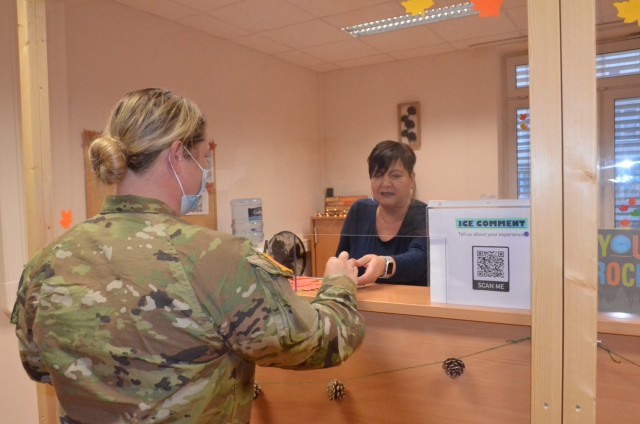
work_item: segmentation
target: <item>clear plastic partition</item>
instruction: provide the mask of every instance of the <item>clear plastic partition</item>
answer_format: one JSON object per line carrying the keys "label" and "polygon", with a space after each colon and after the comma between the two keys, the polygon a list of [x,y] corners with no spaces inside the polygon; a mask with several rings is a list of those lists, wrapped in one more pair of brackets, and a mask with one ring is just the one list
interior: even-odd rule
{"label": "clear plastic partition", "polygon": [[[622,45],[618,49],[598,54],[597,73],[599,87],[604,88],[599,97],[602,112],[601,119],[600,160],[599,167],[601,219],[598,234],[598,289],[599,311],[607,318],[624,320],[640,318],[640,98],[640,42],[634,46]],[[623,81],[631,85],[619,87],[615,85]]]}
{"label": "clear plastic partition", "polygon": [[[430,302],[434,303],[529,310],[531,305],[530,256],[530,203],[528,199],[487,199],[456,201],[430,201],[428,205],[414,198],[392,226],[382,218],[390,210],[373,199],[362,196],[351,205],[347,200],[327,200],[326,210],[312,219],[313,231],[309,238],[311,242],[312,268],[307,275],[318,280],[324,273],[327,259],[344,252],[357,261],[359,268],[359,287],[364,288],[376,284],[388,284],[430,287]],[[334,202],[350,204],[337,213],[332,210]]]}
{"label": "clear plastic partition", "polygon": [[[328,197],[324,213],[320,213],[313,219],[314,267],[312,274],[320,277],[324,272],[324,268],[328,257],[337,255],[344,251],[358,262],[361,286],[368,286],[377,282],[383,283],[425,286],[429,285],[429,246],[427,222],[427,205],[415,199],[396,216],[386,215],[384,219],[385,212],[380,212],[376,200],[363,196],[342,196],[337,198],[358,197],[354,200],[332,200]],[[345,203],[340,212],[334,213],[334,203]]]}
{"label": "clear plastic partition", "polygon": [[640,333],[640,43],[632,37],[622,36],[638,29],[635,21],[632,26],[629,21],[613,26],[609,23],[629,16],[622,3],[597,1],[597,26],[598,48],[596,60],[596,73],[598,93],[599,157],[598,167],[600,220],[597,231],[597,276],[599,321],[598,326],[598,346],[596,378],[596,422],[637,422],[640,411],[635,393],[640,376],[640,352],[638,340]]}

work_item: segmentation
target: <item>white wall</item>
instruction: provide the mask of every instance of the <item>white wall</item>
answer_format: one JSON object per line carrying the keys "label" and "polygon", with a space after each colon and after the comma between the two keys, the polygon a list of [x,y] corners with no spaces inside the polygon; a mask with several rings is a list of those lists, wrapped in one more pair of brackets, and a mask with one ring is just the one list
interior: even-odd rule
{"label": "white wall", "polygon": [[[36,387],[28,378],[19,360],[17,344],[14,329],[5,313],[8,307],[5,297],[5,282],[18,280],[27,255],[21,191],[22,183],[20,145],[20,121],[18,50],[15,0],[0,0],[0,55],[2,62],[0,69],[0,127],[3,164],[0,168],[0,362],[0,400],[0,421],[4,423],[15,423],[34,424],[38,422]],[[7,294],[11,304],[16,288],[11,285],[12,291]]]}
{"label": "white wall", "polygon": [[419,101],[421,106],[421,146],[416,152],[417,197],[422,200],[437,200],[478,199],[483,194],[498,194],[499,187],[498,150],[501,124],[502,75],[501,54],[493,49],[481,49],[395,62],[380,65],[323,73],[322,82],[326,186],[334,187],[336,195],[371,194],[366,159],[377,142],[387,139],[398,140],[397,104],[412,101]]}
{"label": "white wall", "polygon": [[321,168],[319,121],[318,74],[246,49],[114,2],[96,0],[53,9],[48,17],[51,113],[54,159],[55,211],[71,209],[77,221],[84,217],[83,180],[81,134],[84,129],[101,130],[112,106],[126,91],[151,86],[160,86],[192,98],[202,109],[209,121],[209,135],[218,145],[216,152],[218,203],[218,228],[230,232],[231,216],[229,200],[241,197],[262,197],[265,220],[265,233],[267,237],[280,230],[308,233],[310,225],[309,217],[322,207]]}
{"label": "white wall", "polygon": [[209,135],[217,142],[218,229],[230,232],[230,199],[241,197],[263,197],[266,237],[285,229],[304,234],[310,232],[309,216],[322,209],[324,187],[334,187],[336,194],[369,194],[366,158],[374,144],[383,139],[397,139],[397,103],[420,100],[422,120],[422,146],[417,152],[417,196],[422,199],[475,199],[484,194],[499,194],[499,147],[502,123],[502,53],[489,48],[395,62],[379,65],[317,74],[113,2],[94,0],[50,9],[48,24],[52,110],[51,114],[55,173],[54,213],[71,208],[77,221],[84,217],[84,208],[80,135],[83,129],[101,130],[110,108],[124,92],[146,86],[163,86],[195,99],[209,119]]}

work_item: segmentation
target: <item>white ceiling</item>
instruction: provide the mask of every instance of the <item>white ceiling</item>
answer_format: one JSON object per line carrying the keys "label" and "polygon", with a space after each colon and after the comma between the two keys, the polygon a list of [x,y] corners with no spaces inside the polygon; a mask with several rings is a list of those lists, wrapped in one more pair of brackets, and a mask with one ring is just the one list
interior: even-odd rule
{"label": "white ceiling", "polygon": [[[480,17],[476,15],[358,38],[352,38],[340,28],[374,20],[407,14],[400,0],[143,0],[111,0],[175,22],[278,58],[291,63],[320,72],[430,55],[491,44],[510,46],[526,49],[527,22],[527,0],[504,0],[498,17]],[[597,6],[596,14],[599,28],[607,31],[608,36],[619,37],[639,30],[636,24],[624,24],[611,0],[596,0]],[[459,3],[463,0],[434,0],[433,9]]]}

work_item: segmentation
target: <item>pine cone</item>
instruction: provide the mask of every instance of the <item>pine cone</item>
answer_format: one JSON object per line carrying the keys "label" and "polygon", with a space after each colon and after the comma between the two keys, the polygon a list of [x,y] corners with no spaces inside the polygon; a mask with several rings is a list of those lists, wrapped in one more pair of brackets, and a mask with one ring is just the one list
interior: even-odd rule
{"label": "pine cone", "polygon": [[346,393],[344,384],[337,379],[333,379],[327,386],[327,391],[329,396],[329,400],[339,400],[343,399]]}
{"label": "pine cone", "polygon": [[253,400],[255,400],[259,397],[261,393],[261,389],[260,385],[254,382]]}
{"label": "pine cone", "polygon": [[457,378],[463,374],[465,367],[465,365],[462,360],[455,358],[447,358],[443,363],[442,367],[446,375],[452,378]]}

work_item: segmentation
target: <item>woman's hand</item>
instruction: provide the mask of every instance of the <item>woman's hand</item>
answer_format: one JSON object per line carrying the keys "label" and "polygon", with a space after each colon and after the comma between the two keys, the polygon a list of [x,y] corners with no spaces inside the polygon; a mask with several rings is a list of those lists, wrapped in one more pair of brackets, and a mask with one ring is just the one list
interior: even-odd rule
{"label": "woman's hand", "polygon": [[357,267],[365,267],[365,272],[361,276],[357,278],[357,284],[360,286],[374,283],[380,276],[384,275],[385,271],[386,261],[383,256],[379,256],[374,254],[368,254],[355,261]]}
{"label": "woman's hand", "polygon": [[325,276],[333,274],[341,274],[349,277],[352,281],[356,282],[357,278],[358,271],[355,259],[349,259],[349,255],[347,251],[343,251],[336,257],[332,257],[328,259],[325,269]]}

